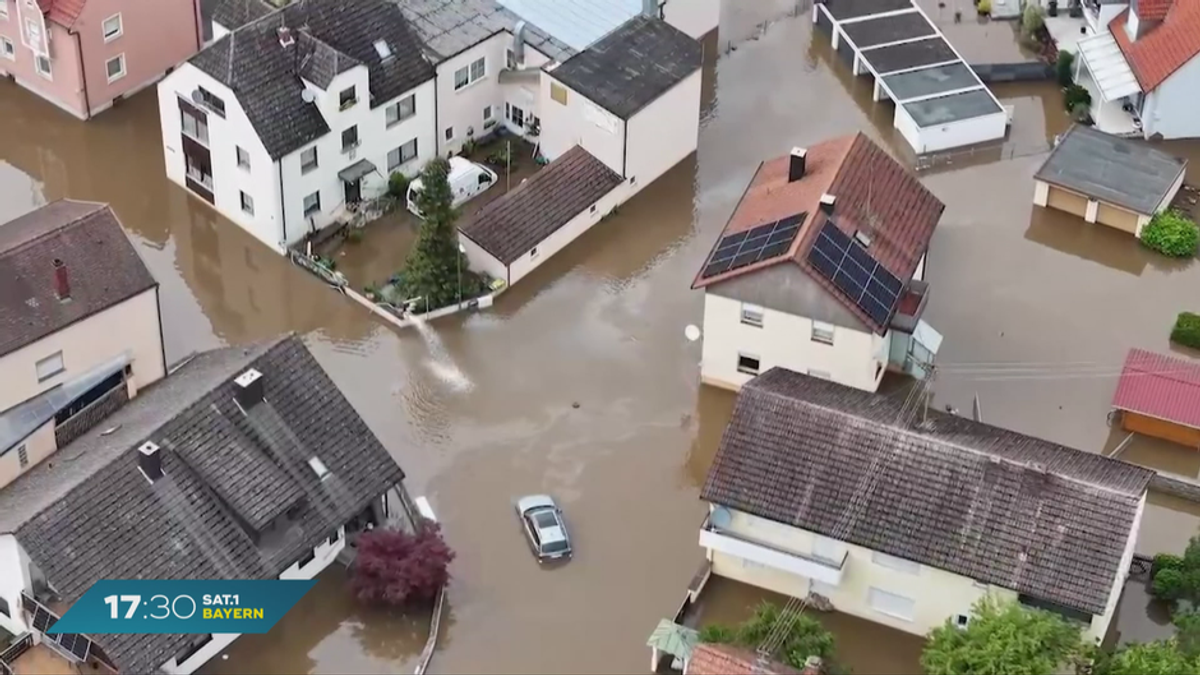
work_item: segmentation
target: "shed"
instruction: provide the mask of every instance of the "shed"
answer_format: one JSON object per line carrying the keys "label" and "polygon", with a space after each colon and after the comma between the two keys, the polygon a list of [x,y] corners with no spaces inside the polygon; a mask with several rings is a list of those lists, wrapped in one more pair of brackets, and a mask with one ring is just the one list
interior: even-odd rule
{"label": "shed", "polygon": [[1122,429],[1200,449],[1200,363],[1181,358],[1159,354],[1139,349],[1132,349],[1128,354],[1112,403],[1114,409],[1121,412]]}
{"label": "shed", "polygon": [[1154,214],[1167,208],[1182,185],[1187,165],[1186,161],[1151,147],[1143,141],[1118,137],[1078,124],[1067,131],[1035,176],[1034,204],[1059,210],[1084,218],[1088,222],[1104,224],[1140,237],[1141,231]]}

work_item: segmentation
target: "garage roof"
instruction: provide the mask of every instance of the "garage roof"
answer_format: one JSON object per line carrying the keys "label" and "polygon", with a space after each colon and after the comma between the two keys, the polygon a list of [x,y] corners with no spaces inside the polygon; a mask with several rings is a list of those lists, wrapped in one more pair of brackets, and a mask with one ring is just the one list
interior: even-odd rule
{"label": "garage roof", "polygon": [[1056,147],[1035,175],[1035,179],[1072,190],[1106,203],[1123,207],[1140,214],[1150,215],[1155,212],[1175,183],[1186,169],[1187,161],[1153,148],[1143,142],[1109,135],[1089,127],[1076,125],[1060,139]]}
{"label": "garage roof", "polygon": [[859,50],[876,45],[881,45],[936,34],[936,30],[923,14],[915,10],[911,12],[840,24],[841,29]]}
{"label": "garage roof", "polygon": [[927,127],[982,116],[1002,111],[999,105],[986,89],[982,88],[962,93],[933,98],[904,104],[904,108],[912,117],[919,127]]}
{"label": "garage roof", "polygon": [[884,83],[899,102],[916,98],[981,86],[982,84],[971,69],[963,61],[950,64],[906,72],[884,77]]}
{"label": "garage roof", "polygon": [[1200,429],[1200,363],[1138,349],[1130,349],[1112,402],[1113,408],[1137,413],[1189,427]]}
{"label": "garage roof", "polygon": [[923,40],[865,50],[861,55],[875,72],[882,74],[919,67],[960,60],[950,45],[939,35]]}

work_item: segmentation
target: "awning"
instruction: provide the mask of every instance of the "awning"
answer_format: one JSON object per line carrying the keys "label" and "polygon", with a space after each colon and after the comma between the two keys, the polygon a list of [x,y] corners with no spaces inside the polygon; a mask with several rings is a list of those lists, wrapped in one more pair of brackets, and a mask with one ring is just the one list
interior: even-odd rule
{"label": "awning", "polygon": [[85,372],[77,378],[50,389],[37,396],[0,413],[0,455],[15,447],[81,396],[125,368],[131,362],[132,354],[127,351]]}
{"label": "awning", "polygon": [[1081,40],[1077,44],[1086,66],[1097,86],[1103,102],[1111,102],[1140,93],[1141,89],[1135,76],[1111,33],[1107,30]]}
{"label": "awning", "polygon": [[350,183],[357,181],[376,170],[375,165],[368,160],[362,159],[347,167],[338,173],[338,177],[344,182]]}
{"label": "awning", "polygon": [[699,641],[698,631],[679,625],[667,619],[662,619],[647,641],[647,646],[684,660],[690,659],[693,650]]}

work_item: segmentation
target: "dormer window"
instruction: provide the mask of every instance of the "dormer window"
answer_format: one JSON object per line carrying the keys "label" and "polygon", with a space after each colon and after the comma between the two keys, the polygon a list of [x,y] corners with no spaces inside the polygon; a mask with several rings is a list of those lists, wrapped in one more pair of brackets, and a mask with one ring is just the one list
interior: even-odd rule
{"label": "dormer window", "polygon": [[386,41],[382,40],[376,40],[373,45],[376,52],[381,59],[385,60],[391,57],[393,53]]}
{"label": "dormer window", "polygon": [[339,97],[339,109],[343,111],[353,106],[357,102],[356,95],[356,90],[354,86],[352,86],[340,92]]}

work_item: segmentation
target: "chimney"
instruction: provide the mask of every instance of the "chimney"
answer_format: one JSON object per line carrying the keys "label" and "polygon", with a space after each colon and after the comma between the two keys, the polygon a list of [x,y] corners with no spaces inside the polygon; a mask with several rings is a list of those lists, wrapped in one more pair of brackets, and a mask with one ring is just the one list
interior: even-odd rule
{"label": "chimney", "polygon": [[642,0],[642,14],[647,17],[656,18],[660,18],[660,13],[658,0]]}
{"label": "chimney", "polygon": [[283,47],[288,47],[294,44],[295,41],[290,28],[286,26],[282,26],[277,29],[277,33],[280,45]]}
{"label": "chimney", "polygon": [[62,260],[55,258],[53,264],[55,279],[56,293],[60,301],[68,301],[71,297],[68,269]]}
{"label": "chimney", "polygon": [[262,374],[255,369],[251,368],[235,379],[235,399],[243,411],[247,411],[263,400],[264,396]]}
{"label": "chimney", "polygon": [[825,192],[820,199],[820,209],[826,216],[830,216],[834,213],[835,200],[835,196]]}
{"label": "chimney", "polygon": [[806,156],[807,152],[805,148],[796,147],[791,150],[788,177],[788,182],[794,182],[804,177],[806,169]]}
{"label": "chimney", "polygon": [[164,475],[162,468],[160,449],[158,445],[150,441],[147,441],[139,447],[138,461],[140,470],[152,484]]}
{"label": "chimney", "polygon": [[824,672],[822,659],[818,656],[813,655],[808,657],[805,662],[804,667],[801,672],[801,675],[820,675]]}

